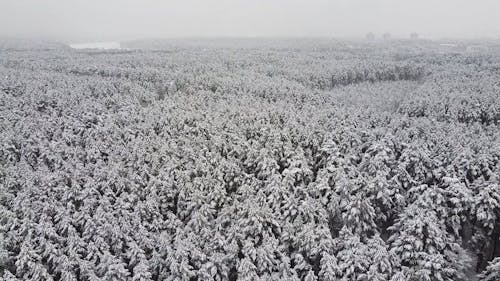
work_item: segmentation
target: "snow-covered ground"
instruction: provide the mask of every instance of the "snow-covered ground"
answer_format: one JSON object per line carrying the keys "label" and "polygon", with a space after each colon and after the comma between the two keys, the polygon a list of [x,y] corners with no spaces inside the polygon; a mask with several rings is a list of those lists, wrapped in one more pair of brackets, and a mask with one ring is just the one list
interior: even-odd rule
{"label": "snow-covered ground", "polygon": [[121,49],[121,47],[120,42],[111,41],[109,42],[98,42],[84,43],[70,44],[70,47],[76,49]]}

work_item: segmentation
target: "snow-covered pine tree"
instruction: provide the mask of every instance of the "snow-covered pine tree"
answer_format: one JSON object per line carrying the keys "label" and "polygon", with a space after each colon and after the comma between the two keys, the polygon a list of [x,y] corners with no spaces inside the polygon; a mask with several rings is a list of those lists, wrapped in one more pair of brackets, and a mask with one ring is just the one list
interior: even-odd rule
{"label": "snow-covered pine tree", "polygon": [[489,263],[485,270],[479,275],[479,281],[496,281],[500,280],[500,257],[497,257]]}

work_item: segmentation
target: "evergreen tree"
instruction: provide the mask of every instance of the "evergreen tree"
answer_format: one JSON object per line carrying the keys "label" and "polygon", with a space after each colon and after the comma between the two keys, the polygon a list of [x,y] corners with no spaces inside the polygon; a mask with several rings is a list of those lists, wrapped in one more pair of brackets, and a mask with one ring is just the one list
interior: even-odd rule
{"label": "evergreen tree", "polygon": [[389,240],[391,244],[391,251],[401,259],[401,265],[410,269],[412,273],[412,278],[422,278],[425,280],[463,280],[464,263],[467,261],[459,245],[453,241],[452,237],[448,234],[443,224],[439,219],[436,212],[428,207],[431,203],[421,199],[419,199],[405,209],[394,226],[389,228],[393,233]]}
{"label": "evergreen tree", "polygon": [[479,275],[479,280],[482,281],[495,281],[500,280],[500,258],[497,257],[489,263],[485,270]]}

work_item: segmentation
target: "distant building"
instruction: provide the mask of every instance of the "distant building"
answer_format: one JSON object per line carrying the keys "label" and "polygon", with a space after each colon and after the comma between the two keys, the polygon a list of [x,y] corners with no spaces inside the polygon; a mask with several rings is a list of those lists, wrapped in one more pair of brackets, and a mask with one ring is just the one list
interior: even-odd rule
{"label": "distant building", "polygon": [[473,53],[481,52],[485,52],[488,51],[488,47],[484,45],[470,45],[466,47],[466,52]]}
{"label": "distant building", "polygon": [[389,33],[384,33],[382,36],[383,39],[387,40],[391,39],[391,34]]}
{"label": "distant building", "polygon": [[414,40],[420,39],[419,38],[419,37],[418,33],[413,32],[413,33],[410,34],[410,38]]}
{"label": "distant building", "polygon": [[372,40],[375,39],[375,35],[371,32],[370,32],[366,35],[366,39]]}
{"label": "distant building", "polygon": [[445,42],[439,44],[439,48],[438,50],[442,53],[451,53],[449,52],[456,53],[461,52],[465,49],[463,48],[457,44],[451,42],[449,43]]}

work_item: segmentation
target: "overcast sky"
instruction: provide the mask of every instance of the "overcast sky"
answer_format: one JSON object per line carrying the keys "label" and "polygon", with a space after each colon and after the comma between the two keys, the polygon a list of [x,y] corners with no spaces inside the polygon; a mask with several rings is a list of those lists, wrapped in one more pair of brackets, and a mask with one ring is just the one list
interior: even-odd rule
{"label": "overcast sky", "polygon": [[273,36],[294,37],[298,36],[361,37],[370,31],[378,34],[389,32],[395,36],[407,37],[410,32],[417,32],[427,38],[452,37],[462,37],[466,38],[485,37],[500,38],[500,0],[245,0],[49,0],[0,0],[0,36],[49,38],[64,41],[94,41],[140,39],[148,38],[226,36]]}

